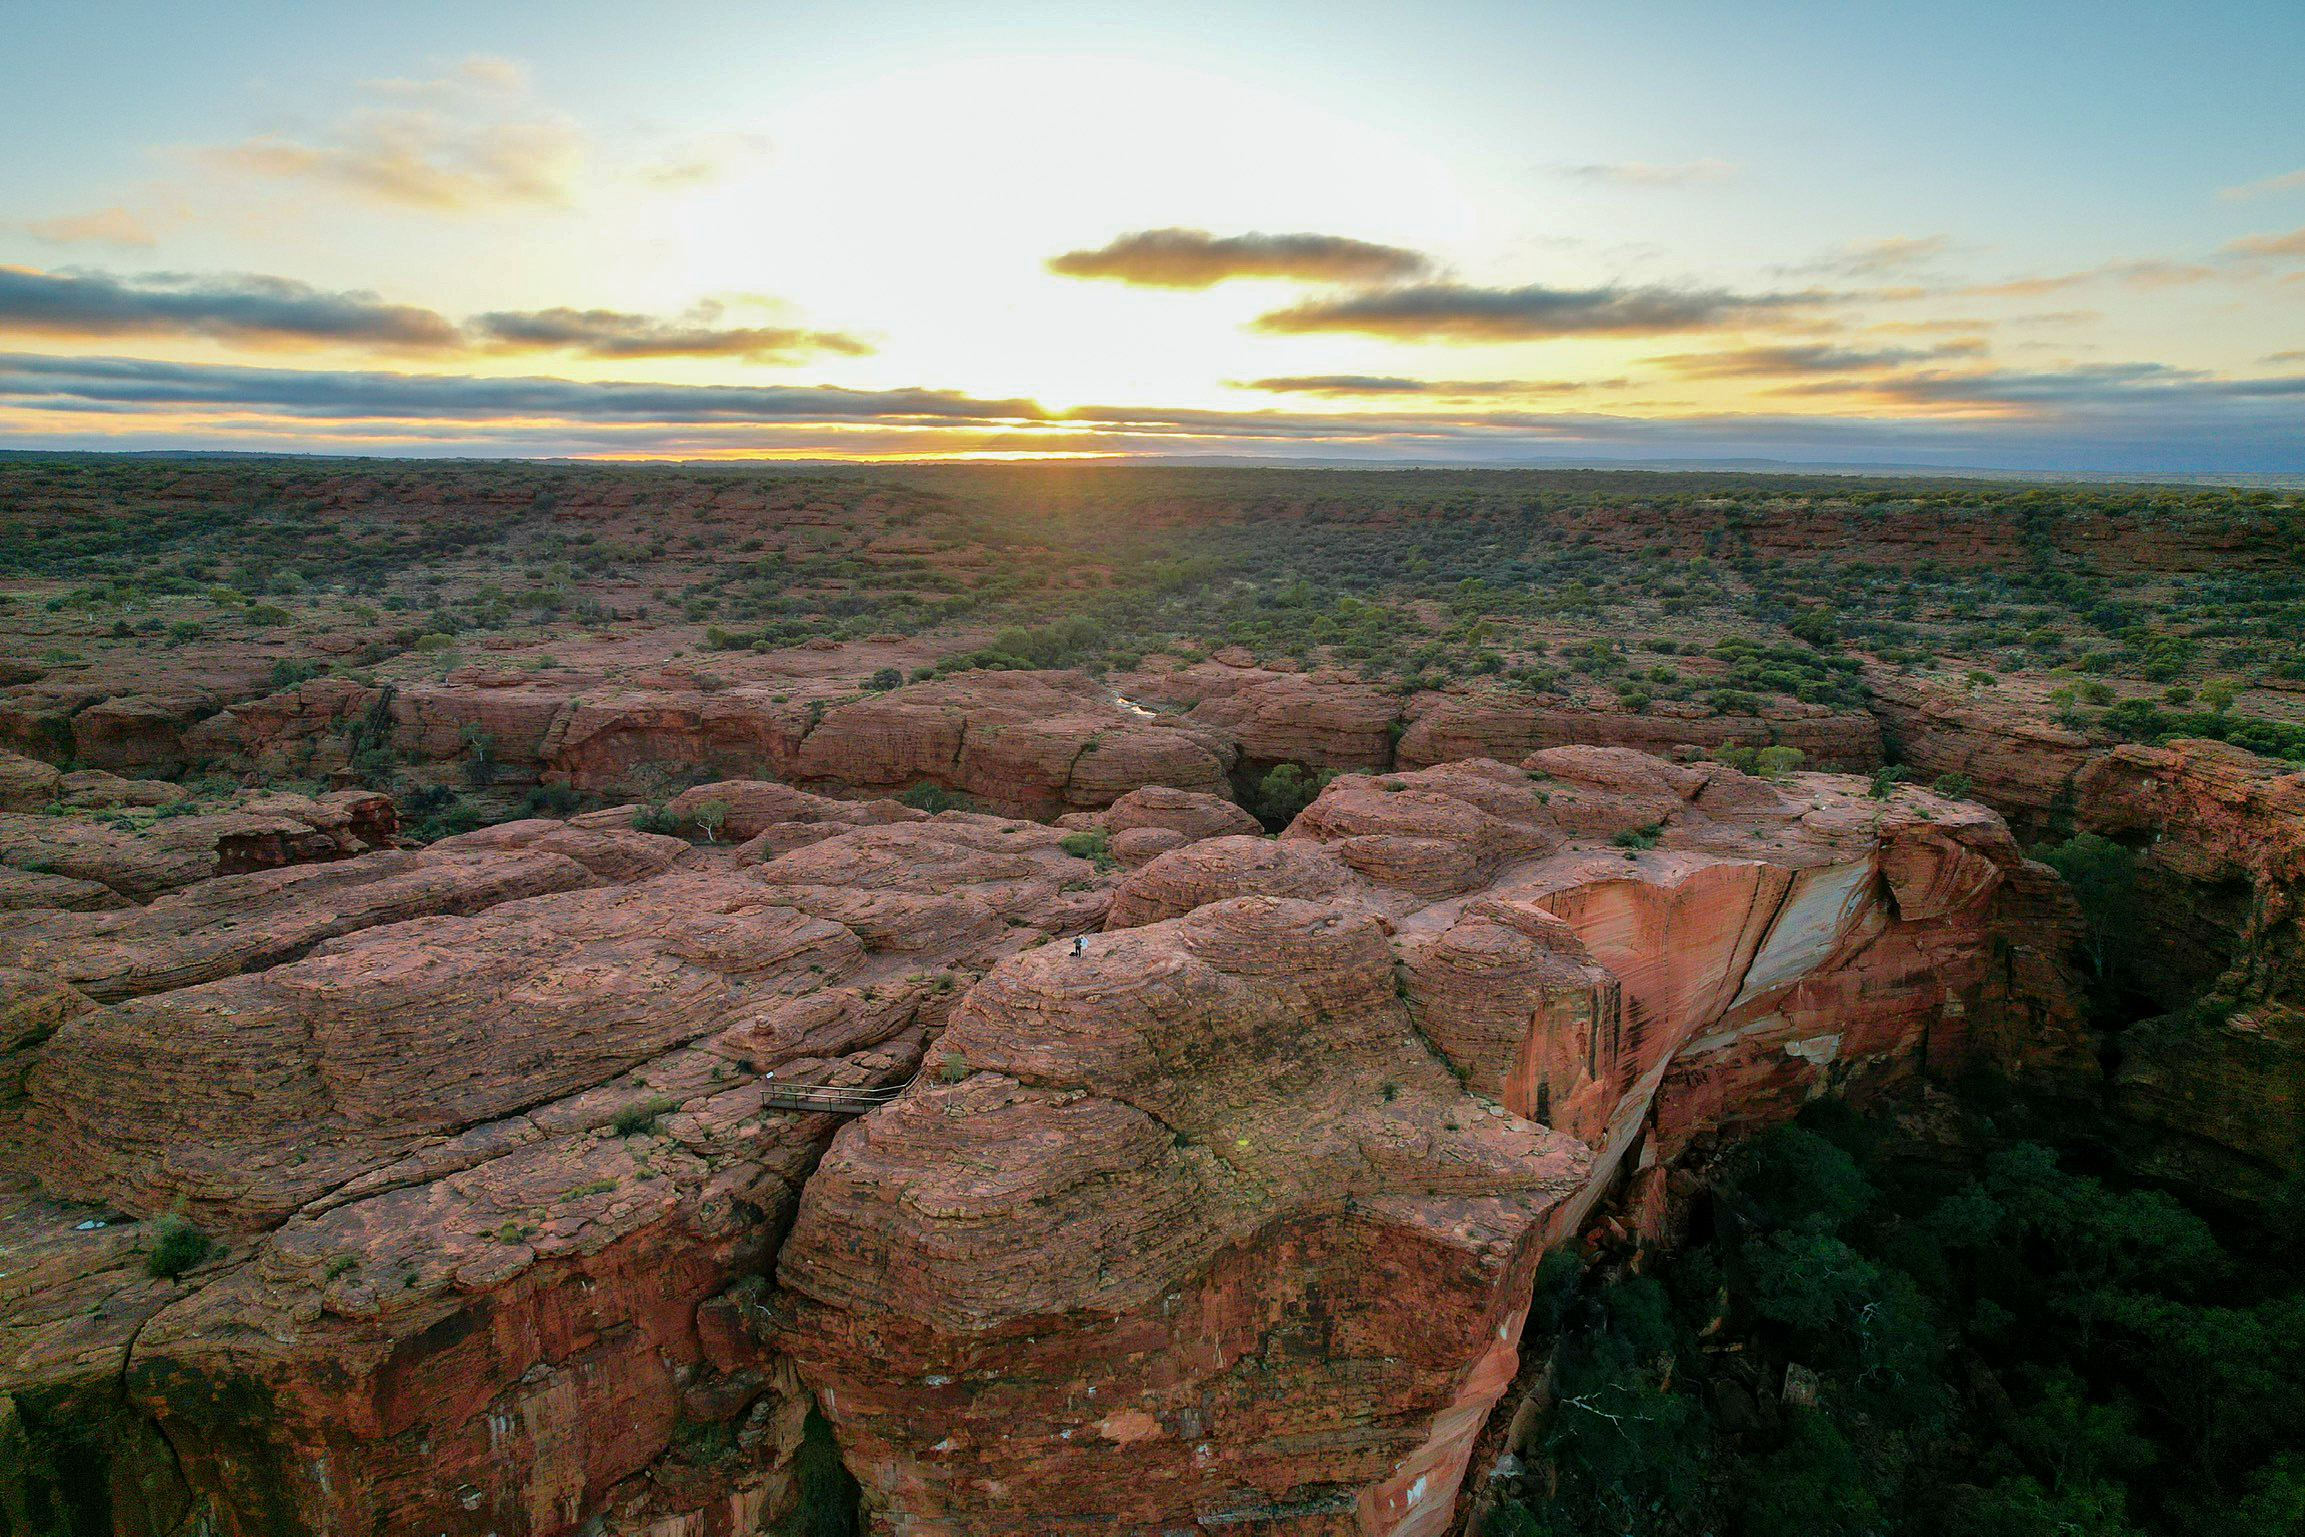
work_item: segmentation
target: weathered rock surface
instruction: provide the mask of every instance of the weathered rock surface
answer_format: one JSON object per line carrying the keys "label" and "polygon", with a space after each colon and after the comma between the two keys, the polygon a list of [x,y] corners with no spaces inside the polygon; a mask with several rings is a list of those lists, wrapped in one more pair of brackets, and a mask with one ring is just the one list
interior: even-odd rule
{"label": "weathered rock surface", "polygon": [[0,814],[0,865],[100,884],[130,900],[142,902],[216,876],[350,857],[384,843],[398,826],[391,799],[368,791],[342,791],[313,798],[285,793],[244,796],[232,810],[139,820],[75,815]]}
{"label": "weathered rock surface", "polygon": [[1972,794],[2001,811],[2021,833],[2042,836],[2069,818],[2076,776],[2102,749],[2101,741],[2036,718],[2035,713],[1983,690],[1968,690],[1877,667],[1866,670],[1873,710],[1892,756],[1925,782],[1951,773],[1969,776]]}
{"label": "weathered rock surface", "polygon": [[593,872],[581,861],[535,846],[528,854],[501,857],[438,851],[384,851],[348,860],[219,878],[123,911],[37,912],[0,917],[0,944],[12,949],[18,964],[58,978],[94,998],[107,1002],[176,989],[297,959],[323,941],[367,928],[428,916],[468,914],[515,899],[592,884]]}
{"label": "weathered rock surface", "polygon": [[2163,749],[2122,745],[2090,765],[2079,777],[2074,815],[2079,825],[2137,849],[2142,919],[2117,941],[2169,1016],[2123,1031],[2115,1100],[2121,1112],[2160,1131],[2156,1155],[2166,1172],[2247,1196],[2259,1196],[2305,1163],[2305,870],[2305,772],[2289,771],[2224,743],[2184,741]]}
{"label": "weathered rock surface", "polygon": [[129,898],[99,882],[43,872],[0,867],[0,912],[36,909],[98,910],[131,906]]}
{"label": "weathered rock surface", "polygon": [[16,752],[0,749],[0,812],[31,811],[41,809],[60,797],[61,773],[51,764]]}
{"label": "weathered rock surface", "polygon": [[[519,823],[504,841],[249,878],[320,881],[381,861],[560,866],[587,885],[453,916],[384,924],[326,942],[305,959],[103,1007],[28,973],[15,1035],[38,1055],[27,1163],[47,1189],[0,1188],[0,1228],[49,1261],[0,1279],[13,1351],[0,1367],[0,1404],[75,1442],[116,1487],[144,1478],[152,1494],[118,1530],[157,1537],[193,1508],[220,1534],[376,1530],[543,1535],[581,1528],[721,1537],[761,1531],[790,1512],[806,1396],[760,1330],[760,1277],[833,1120],[771,1105],[773,1084],[901,1082],[977,968],[1018,947],[1102,917],[1101,878],[1043,827],[962,815],[854,828],[757,868],[713,860],[609,887]],[[179,1285],[143,1276],[150,1228],[56,1200],[60,1194],[143,1214],[183,1208],[229,1245]],[[97,1497],[9,1470],[0,1479],[10,1497],[57,1499],[85,1520]],[[861,928],[809,910],[820,893]],[[608,827],[561,832],[669,843]]]}
{"label": "weathered rock surface", "polygon": [[923,1534],[1147,1531],[1249,1520],[1260,1530],[1440,1531],[1472,1436],[1510,1376],[1528,1282],[1555,1216],[1588,1176],[1581,1146],[1471,1099],[1409,1026],[1382,926],[1367,912],[1249,897],[1094,941],[1084,958],[1041,950],[1003,965],[968,997],[940,1044],[967,1068],[964,1081],[925,1089],[844,1131],[809,1185],[779,1273],[798,1300],[789,1347],[834,1416],[879,1525]]}
{"label": "weathered rock surface", "polygon": [[1234,753],[1222,734],[1123,706],[1105,686],[1076,673],[972,672],[876,694],[795,699],[788,688],[759,683],[720,686],[698,672],[669,667],[644,684],[609,685],[553,675],[462,669],[442,681],[382,690],[324,678],[236,708],[195,729],[191,738],[204,754],[310,773],[343,766],[351,736],[362,732],[419,761],[442,763],[479,754],[508,782],[558,781],[584,789],[659,793],[671,772],[700,767],[734,776],[767,776],[846,796],[888,795],[924,782],[970,795],[997,811],[1042,816],[1101,806],[1148,783],[1216,794],[1225,788]]}
{"label": "weathered rock surface", "polygon": [[1119,798],[1094,820],[1116,836],[1141,829],[1158,829],[1174,832],[1188,842],[1228,835],[1257,835],[1262,829],[1254,817],[1233,802],[1214,795],[1200,794],[1167,786],[1145,786]]}
{"label": "weathered rock surface", "polygon": [[1397,762],[1406,769],[1477,757],[1514,760],[1539,749],[1569,745],[1621,746],[1661,755],[1683,746],[1699,747],[1784,745],[1801,751],[1811,768],[1866,772],[1883,762],[1881,726],[1871,714],[1789,703],[1772,706],[1755,715],[1718,714],[1701,705],[1661,700],[1640,714],[1496,692],[1479,691],[1421,699],[1397,747]]}
{"label": "weathered rock surface", "polygon": [[602,881],[625,882],[664,872],[692,852],[687,842],[680,838],[616,828],[579,828],[558,820],[539,818],[502,823],[435,841],[425,850],[429,854],[524,850],[558,855],[574,861]]}
{"label": "weathered rock surface", "polygon": [[1175,670],[1132,674],[1122,684],[1131,699],[1181,708],[1185,719],[1236,744],[1241,761],[1252,767],[1290,761],[1316,769],[1362,769],[1389,766],[1400,713],[1398,697],[1372,688],[1350,673],[1326,668],[1312,673],[1281,672],[1214,659]]}
{"label": "weathered rock surface", "polygon": [[[1527,1270],[1645,1136],[1667,1158],[1700,1130],[1781,1119],[1828,1086],[1861,1093],[2012,1052],[2018,1023],[1996,947],[2027,943],[1996,911],[2023,862],[1992,812],[1909,789],[1874,801],[1857,782],[1807,774],[1780,785],[1606,747],[1536,753],[1524,769],[1483,761],[1332,783],[1280,841],[1219,836],[1165,853],[1123,879],[1104,934],[1081,955],[1039,949],[1003,962],[966,998],[939,1044],[944,1078],[845,1130],[803,1196],[778,1272],[794,1299],[788,1346],[836,1424],[880,1529],[923,1533],[1152,1532],[1246,1521],[1270,1532],[1436,1533],[1445,1529],[1479,1422],[1513,1370]],[[2047,957],[2037,1016],[2077,1040],[2061,966]]]}

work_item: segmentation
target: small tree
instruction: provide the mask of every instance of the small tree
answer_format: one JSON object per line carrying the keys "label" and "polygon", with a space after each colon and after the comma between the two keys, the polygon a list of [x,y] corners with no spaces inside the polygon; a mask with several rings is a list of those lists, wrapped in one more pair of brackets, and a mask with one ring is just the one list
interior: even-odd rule
{"label": "small tree", "polygon": [[1253,810],[1267,826],[1277,829],[1285,826],[1312,803],[1334,776],[1333,770],[1315,776],[1296,763],[1280,763],[1270,770],[1260,780]]}
{"label": "small tree", "polygon": [[716,843],[721,829],[726,823],[732,808],[727,801],[715,799],[705,801],[693,809],[692,817],[708,843]]}
{"label": "small tree", "polygon": [[1800,767],[1806,757],[1801,750],[1790,746],[1776,745],[1759,749],[1754,756],[1753,770],[1764,778],[1778,779]]}
{"label": "small tree", "polygon": [[2085,920],[2084,952],[2094,974],[2101,980],[2109,976],[2116,959],[2134,938],[2137,916],[2135,856],[2128,849],[2095,833],[2083,833],[2042,852],[2041,859],[2057,871],[2073,892]]}
{"label": "small tree", "polygon": [[867,680],[865,686],[868,691],[885,692],[901,687],[904,681],[902,673],[896,667],[882,667],[874,672]]}
{"label": "small tree", "polygon": [[2232,679],[2218,679],[2205,684],[2200,692],[2201,701],[2214,712],[2220,715],[2227,713],[2232,707],[2241,691],[2240,685]]}

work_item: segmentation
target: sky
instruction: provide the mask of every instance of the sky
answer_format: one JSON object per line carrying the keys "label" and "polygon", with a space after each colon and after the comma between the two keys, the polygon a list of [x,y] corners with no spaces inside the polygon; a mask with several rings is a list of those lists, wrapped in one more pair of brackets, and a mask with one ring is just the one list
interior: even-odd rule
{"label": "sky", "polygon": [[664,459],[1124,456],[1481,464],[1674,459],[2159,473],[2305,470],[2305,3],[1625,1],[1227,2],[686,3],[0,3],[0,447]]}

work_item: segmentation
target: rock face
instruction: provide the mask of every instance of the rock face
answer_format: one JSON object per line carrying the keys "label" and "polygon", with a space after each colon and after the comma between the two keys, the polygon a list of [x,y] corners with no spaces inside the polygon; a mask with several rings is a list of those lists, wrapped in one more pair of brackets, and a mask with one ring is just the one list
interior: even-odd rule
{"label": "rock face", "polygon": [[[1816,774],[1775,781],[1593,745],[1339,778],[1276,840],[1221,794],[1236,757],[1384,754],[1390,718],[1317,704],[1328,680],[1234,667],[1227,728],[1150,720],[1083,679],[984,674],[859,699],[786,729],[762,703],[673,685],[530,710],[531,677],[400,695],[302,687],[294,711],[244,710],[209,734],[290,742],[310,711],[533,772],[615,777],[670,753],[782,763],[815,789],[751,778],[696,785],[663,807],[687,839],[634,830],[639,807],[501,824],[417,850],[365,850],[392,830],[377,797],[245,798],[229,813],[182,816],[121,777],[20,774],[41,808],[74,795],[109,810],[0,814],[29,906],[0,914],[0,1509],[45,1526],[134,1537],[400,1531],[475,1537],[744,1537],[792,1514],[811,1407],[829,1424],[876,1532],[959,1537],[1203,1530],[1439,1537],[1487,1414],[1515,1373],[1533,1272],[1632,1156],[1790,1114],[1807,1096],[1986,1063],[2052,1081],[2072,1057],[2068,902],[1978,806]],[[918,779],[1059,816],[1061,825],[842,797]],[[148,1266],[164,1217],[195,1222],[214,1245],[165,1279]],[[853,1122],[809,1109],[808,1087],[888,1099]]]}
{"label": "rock face", "polygon": [[351,734],[362,731],[419,761],[444,762],[480,754],[509,782],[558,781],[584,790],[647,791],[659,788],[671,771],[700,767],[732,775],[764,776],[846,796],[884,795],[925,783],[969,795],[998,812],[1039,816],[1102,806],[1143,785],[1163,785],[1205,793],[1224,792],[1234,751],[1221,734],[1123,706],[1110,690],[1078,673],[974,672],[876,694],[801,702],[768,685],[708,686],[711,680],[670,670],[648,686],[613,687],[542,675],[463,669],[443,681],[384,691],[326,678],[238,708],[201,726],[193,740],[209,754],[308,771],[342,766]]}
{"label": "rock face", "polygon": [[341,791],[317,797],[283,794],[244,796],[232,810],[160,818],[128,824],[86,816],[0,813],[0,864],[21,871],[53,874],[104,887],[129,901],[143,902],[212,877],[350,857],[386,842],[398,823],[390,798],[368,791]]}
{"label": "rock face", "polygon": [[1310,674],[1274,671],[1218,659],[1171,671],[1133,675],[1122,683],[1133,699],[1181,707],[1185,719],[1234,743],[1244,765],[1254,769],[1289,761],[1315,769],[1363,769],[1389,766],[1400,715],[1398,698],[1370,687],[1348,672],[1324,669]]}
{"label": "rock face", "polygon": [[[0,1233],[38,1262],[0,1279],[10,1346],[0,1370],[0,1423],[81,1459],[0,1469],[8,1509],[53,1510],[136,1537],[172,1531],[188,1511],[231,1537],[337,1531],[753,1533],[790,1513],[807,1396],[760,1330],[762,1277],[833,1118],[773,1107],[775,1082],[899,1083],[975,974],[1002,954],[1102,919],[1105,877],[1060,849],[1054,829],[957,815],[856,828],[754,867],[724,854],[612,885],[546,832],[493,830],[502,842],[251,877],[274,894],[374,865],[556,871],[565,889],[341,934],[301,959],[101,1006],[39,973],[0,974],[13,1066],[31,1053],[29,1143],[9,1156],[40,1185],[0,1181]],[[139,1215],[182,1209],[225,1244],[179,1284],[145,1276],[149,1231],[76,1199]],[[628,832],[562,828],[562,834],[671,842]]]}
{"label": "rock face", "polygon": [[922,1533],[1143,1531],[1247,1521],[1264,1530],[1441,1531],[1471,1439],[1508,1380],[1534,1262],[1589,1169],[1584,1148],[1519,1118],[1483,1110],[1416,1036],[1393,986],[1391,950],[1375,914],[1253,896],[1094,941],[1085,957],[1039,951],[1001,966],[969,996],[940,1043],[967,1071],[843,1132],[809,1186],[779,1273],[797,1301],[788,1340],[805,1378],[820,1385],[880,1523]]}
{"label": "rock face", "polygon": [[2142,920],[2119,941],[2135,948],[2135,968],[2170,1015],[2123,1031],[2115,1100],[2122,1113],[2154,1126],[2164,1171],[2242,1195],[2261,1196],[2285,1175],[2305,1167],[2305,985],[2305,773],[2285,771],[2244,751],[2214,742],[2183,742],[2164,748],[2121,746],[2089,766],[2077,783],[2076,821],[2137,850]]}
{"label": "rock face", "polygon": [[471,913],[515,899],[592,884],[586,865],[542,847],[524,857],[474,857],[435,849],[418,852],[387,851],[339,862],[219,878],[158,899],[146,907],[94,912],[33,912],[0,919],[0,943],[12,947],[20,964],[59,978],[93,998],[107,1002],[185,987],[299,958],[326,939],[421,916]]}
{"label": "rock face", "polygon": [[1883,668],[1867,669],[1872,706],[1891,754],[1923,782],[1954,773],[1970,778],[1973,794],[2001,811],[2027,837],[2043,836],[2070,818],[2076,776],[2102,749],[2090,737],[2033,719],[2030,713],[1981,691],[1964,691]]}
{"label": "rock face", "polygon": [[1785,745],[1801,751],[1810,767],[1865,772],[1883,762],[1882,729],[1872,714],[1796,704],[1775,705],[1756,715],[1723,715],[1672,700],[1655,703],[1642,713],[1588,707],[1502,694],[1441,695],[1426,703],[1401,736],[1396,759],[1406,769],[1478,757],[1516,760],[1529,752],[1564,745],[1622,746],[1660,755],[1682,746],[1700,747]]}
{"label": "rock face", "polygon": [[[2018,1052],[2018,1021],[1993,963],[2002,891],[2025,866],[1993,813],[1910,789],[1876,802],[1850,781],[1805,774],[1780,787],[1711,764],[1686,768],[1620,749],[1561,747],[1514,767],[1488,760],[1332,783],[1280,841],[1220,836],[1160,855],[1124,879],[1103,935],[1078,956],[1039,950],[1003,962],[966,998],[939,1044],[944,1080],[844,1130],[803,1197],[778,1273],[792,1299],[785,1343],[837,1426],[879,1530],[925,1533],[1153,1532],[1246,1522],[1268,1532],[1436,1533],[1445,1530],[1477,1427],[1514,1368],[1527,1277],[1547,1241],[1574,1224],[1637,1143],[1668,1157],[1701,1129],[1784,1118],[1827,1086],[1857,1092]],[[2040,1002],[2056,1026],[2073,1020],[2061,994]]]}

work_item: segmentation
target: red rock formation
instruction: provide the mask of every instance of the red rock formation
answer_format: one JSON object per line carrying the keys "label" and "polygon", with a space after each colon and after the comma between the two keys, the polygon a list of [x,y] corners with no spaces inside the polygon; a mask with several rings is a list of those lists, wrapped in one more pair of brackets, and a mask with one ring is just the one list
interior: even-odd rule
{"label": "red rock formation", "polygon": [[924,781],[964,791],[1003,811],[1045,816],[1068,810],[1102,806],[1143,785],[1156,783],[1213,795],[1224,789],[1232,755],[1218,737],[1173,721],[1147,717],[1122,707],[1109,690],[1076,674],[967,673],[835,707],[809,735],[792,762],[790,778],[849,792],[889,791]]}
{"label": "red rock formation", "polygon": [[2009,990],[1992,966],[1998,890],[2023,863],[1991,812],[1910,789],[1876,801],[1849,780],[1806,774],[1775,786],[1711,764],[1684,768],[1620,749],[1583,747],[1331,784],[1281,841],[1212,838],[1163,854],[1123,880],[1106,935],[1081,956],[1039,949],[1002,963],[967,998],[938,1046],[946,1078],[845,1131],[808,1187],[779,1274],[795,1300],[788,1346],[838,1428],[879,1529],[927,1533],[1152,1532],[1250,1519],[1271,1532],[1433,1533],[1444,1529],[1481,1416],[1512,1374],[1527,1269],[1645,1135],[1666,1158],[1702,1129],[1783,1119],[1827,1086],[1868,1093],[1926,1070],[1958,1071],[2002,1043]]}
{"label": "red rock formation", "polygon": [[44,807],[61,796],[61,773],[48,763],[13,752],[0,750],[0,812],[34,811]]}
{"label": "red rock formation", "polygon": [[[1592,745],[1336,781],[1279,841],[1221,798],[1233,740],[1138,714],[1080,678],[973,674],[787,719],[751,694],[664,681],[554,712],[529,749],[531,682],[462,678],[404,706],[422,751],[465,752],[474,720],[503,727],[490,755],[520,772],[623,775],[668,755],[760,767],[851,792],[920,778],[1103,829],[1125,878],[1065,851],[1066,829],[729,779],[672,799],[676,818],[721,801],[727,850],[632,831],[633,810],[503,824],[429,848],[205,881],[139,909],[0,915],[0,1106],[22,1144],[1,1143],[0,1427],[67,1428],[107,1470],[118,1533],[380,1530],[553,1537],[583,1529],[738,1537],[784,1517],[805,1408],[821,1405],[882,1529],[931,1534],[1152,1533],[1235,1521],[1274,1533],[1439,1534],[1487,1410],[1512,1378],[1533,1268],[1635,1147],[1666,1155],[1704,1128],[1778,1119],[1827,1086],[1856,1092],[1986,1059],[2038,1070],[2070,1020],[2053,951],[2071,916],[1990,813],[1923,793],[1805,774],[1777,783]],[[312,837],[339,854],[390,830],[376,797],[254,801],[179,845],[168,830],[224,818],[162,817],[140,836],[83,817],[0,816],[0,851],[32,823],[103,827],[112,873],[147,897],[239,858],[285,861]],[[1313,709],[1311,728],[1239,699],[1243,735],[1292,758],[1369,750],[1371,716]],[[900,1085],[929,1060],[930,1075],[836,1137],[830,1118],[779,1107],[779,1084]],[[181,1209],[223,1244],[179,1282],[146,1273],[152,1216]],[[386,698],[323,689],[308,713],[369,728]],[[1242,688],[1310,707],[1329,681],[1264,670]],[[234,724],[239,741],[319,741],[256,710]],[[0,1494],[48,1500],[47,1475],[0,1470]],[[133,802],[133,781],[93,780],[71,793]]]}
{"label": "red rock formation", "polygon": [[1583,1149],[1524,1121],[1483,1109],[1416,1039],[1392,983],[1392,954],[1374,917],[1326,906],[1251,897],[1094,941],[1085,958],[1041,950],[1004,964],[966,1000],[939,1047],[965,1065],[965,1080],[924,1090],[842,1133],[808,1187],[779,1275],[799,1300],[789,1346],[835,1420],[879,1522],[924,1534],[1139,1532],[1247,1520],[1268,1531],[1442,1531],[1470,1440],[1508,1380],[1529,1281],[1555,1214],[1586,1178]]}
{"label": "red rock formation", "polygon": [[108,1001],[173,990],[298,958],[325,939],[422,916],[471,913],[511,900],[591,884],[591,872],[576,860],[541,849],[520,857],[476,857],[471,854],[386,851],[338,862],[223,877],[121,911],[31,912],[0,918],[0,940],[26,965],[65,981],[92,997]]}
{"label": "red rock formation", "polygon": [[2092,738],[2037,719],[2034,712],[1982,690],[1965,690],[1883,668],[1867,669],[1872,709],[1891,754],[1922,782],[1953,774],[1969,776],[1972,794],[2001,811],[2024,833],[2038,837],[2057,823],[2072,801],[2074,779],[2103,745]]}
{"label": "red rock formation", "polygon": [[[2136,972],[2161,989],[2161,1006],[2183,1012],[2123,1031],[2115,1101],[2122,1112],[2163,1132],[2155,1154],[2164,1172],[2254,1197],[2305,1164],[2305,1135],[2297,1111],[2305,1102],[2305,772],[2291,771],[2223,743],[2188,741],[2161,748],[2119,746],[2080,774],[2074,815],[2081,826],[2136,847],[2144,920],[2121,939]],[[2206,994],[2222,1001],[2206,1014],[2189,1007]]]}
{"label": "red rock formation", "polygon": [[74,758],[82,768],[114,770],[183,763],[187,755],[183,734],[194,721],[221,708],[221,700],[205,690],[194,690],[108,698],[75,712],[70,719]]}
{"label": "red rock formation", "polygon": [[1802,751],[1810,768],[1869,771],[1883,762],[1880,725],[1870,714],[1789,703],[1769,706],[1756,715],[1720,715],[1700,705],[1661,700],[1639,713],[1499,692],[1481,691],[1424,697],[1411,706],[1413,717],[1398,744],[1398,763],[1411,768],[1470,758],[1517,759],[1538,749],[1575,744],[1627,747],[1659,755],[1684,745],[1700,747],[1785,745]]}
{"label": "red rock formation", "polygon": [[1398,697],[1376,690],[1349,673],[1328,668],[1307,674],[1256,668],[1243,655],[1238,663],[1214,660],[1164,672],[1144,671],[1120,680],[1123,691],[1134,700],[1183,708],[1185,719],[1234,743],[1243,762],[1252,767],[1292,762],[1316,769],[1363,769],[1389,766],[1400,717]]}
{"label": "red rock formation", "polygon": [[[758,1331],[760,1276],[832,1121],[769,1104],[775,1082],[893,1083],[910,1073],[976,966],[1102,912],[1098,876],[1043,827],[956,816],[852,829],[763,866],[686,870],[370,929],[325,943],[308,959],[101,1008],[27,998],[10,1041],[48,1033],[33,1080],[35,1144],[23,1155],[47,1187],[146,1213],[183,1207],[228,1244],[180,1285],[145,1278],[143,1224],[78,1229],[90,1209],[0,1186],[0,1234],[12,1247],[4,1304],[14,1350],[0,1364],[0,1407],[63,1416],[122,1478],[150,1483],[153,1537],[197,1504],[224,1537],[303,1531],[399,1530],[552,1537],[586,1525],[735,1537],[787,1515],[806,1396]],[[398,858],[568,865],[528,825],[502,847]],[[861,930],[809,911],[821,893],[829,907],[868,897]],[[665,843],[610,828],[562,832]],[[364,862],[280,875],[339,876]]]}
{"label": "red rock formation", "polygon": [[1135,830],[1156,828],[1175,832],[1187,842],[1222,836],[1257,835],[1262,829],[1253,816],[1229,800],[1165,786],[1145,786],[1116,799],[1095,821],[1116,836]]}
{"label": "red rock formation", "polygon": [[389,838],[397,825],[390,799],[368,791],[343,791],[312,798],[281,794],[243,797],[233,810],[159,819],[127,827],[85,816],[42,816],[0,813],[0,865],[52,873],[99,884],[140,903],[214,876],[352,857]]}

